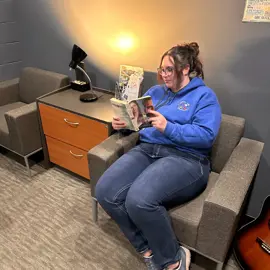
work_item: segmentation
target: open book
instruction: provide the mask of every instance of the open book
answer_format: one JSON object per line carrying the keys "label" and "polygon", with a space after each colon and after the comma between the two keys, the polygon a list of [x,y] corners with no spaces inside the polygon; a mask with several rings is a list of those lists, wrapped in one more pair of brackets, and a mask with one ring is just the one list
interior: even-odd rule
{"label": "open book", "polygon": [[140,129],[147,127],[151,127],[152,126],[150,122],[149,123],[149,118],[150,116],[148,112],[150,110],[154,110],[154,107],[152,101],[151,96],[144,96],[139,98],[131,100],[132,101],[119,100],[115,98],[111,98],[110,100],[113,108],[114,114],[115,116],[120,118],[120,120],[126,123],[126,129],[137,131]]}

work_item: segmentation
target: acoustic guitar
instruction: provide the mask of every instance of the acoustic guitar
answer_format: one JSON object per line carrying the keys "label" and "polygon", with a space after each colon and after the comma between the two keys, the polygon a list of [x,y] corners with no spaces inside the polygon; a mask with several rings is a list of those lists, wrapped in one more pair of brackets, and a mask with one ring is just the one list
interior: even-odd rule
{"label": "acoustic guitar", "polygon": [[234,246],[234,253],[238,263],[241,268],[247,270],[270,270],[270,195],[265,200],[263,204],[262,209],[258,217],[253,221],[247,224],[240,228],[236,235]]}

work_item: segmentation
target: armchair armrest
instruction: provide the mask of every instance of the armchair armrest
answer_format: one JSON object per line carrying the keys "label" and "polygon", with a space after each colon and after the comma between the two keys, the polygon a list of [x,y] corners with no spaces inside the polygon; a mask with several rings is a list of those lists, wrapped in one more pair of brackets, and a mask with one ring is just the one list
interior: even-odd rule
{"label": "armchair armrest", "polygon": [[229,248],[238,223],[239,218],[245,204],[244,203],[259,163],[264,144],[260,142],[252,140],[243,137],[232,153],[222,172],[221,172],[216,184],[210,192],[204,203],[203,211],[198,231],[197,244],[197,248],[203,253],[221,262],[224,261]]}
{"label": "armchair armrest", "polygon": [[0,106],[19,101],[19,79],[17,78],[15,79],[9,80],[1,82],[0,83]]}
{"label": "armchair armrest", "polygon": [[95,187],[97,182],[100,177],[110,165],[114,163],[117,159],[133,147],[135,146],[139,136],[139,134],[134,132],[127,136],[125,136],[120,133],[115,133],[98,145],[92,148],[88,153],[88,162],[90,174],[91,182],[91,194],[93,198],[95,195]]}
{"label": "armchair armrest", "polygon": [[20,154],[25,155],[41,147],[41,140],[38,119],[36,103],[34,102],[29,104],[28,104],[19,108],[9,111],[5,113],[5,119],[6,119],[10,135],[11,145],[12,150],[16,151]]}

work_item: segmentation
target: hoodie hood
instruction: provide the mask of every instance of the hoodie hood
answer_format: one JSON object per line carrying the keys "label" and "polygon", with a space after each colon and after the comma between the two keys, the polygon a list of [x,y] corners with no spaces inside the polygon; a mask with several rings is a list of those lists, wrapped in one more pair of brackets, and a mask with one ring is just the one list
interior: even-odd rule
{"label": "hoodie hood", "polygon": [[184,88],[183,88],[177,92],[175,93],[169,88],[166,87],[166,85],[164,85],[167,90],[175,94],[184,95],[191,91],[200,87],[205,86],[205,84],[203,80],[200,78],[196,77],[192,79],[191,80]]}

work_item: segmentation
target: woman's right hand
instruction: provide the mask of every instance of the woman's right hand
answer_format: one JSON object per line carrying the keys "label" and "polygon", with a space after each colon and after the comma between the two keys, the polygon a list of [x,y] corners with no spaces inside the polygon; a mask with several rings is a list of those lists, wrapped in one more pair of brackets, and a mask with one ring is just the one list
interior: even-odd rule
{"label": "woman's right hand", "polygon": [[112,127],[116,130],[124,129],[126,127],[126,123],[120,120],[120,118],[115,116],[116,117],[113,117],[112,123]]}

